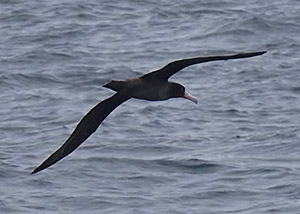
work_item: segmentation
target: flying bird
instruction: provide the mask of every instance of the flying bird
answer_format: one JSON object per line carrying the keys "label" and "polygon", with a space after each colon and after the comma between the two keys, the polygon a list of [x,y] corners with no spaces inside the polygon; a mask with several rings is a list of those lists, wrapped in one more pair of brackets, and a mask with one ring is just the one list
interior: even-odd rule
{"label": "flying bird", "polygon": [[214,56],[190,58],[174,61],[160,69],[143,75],[139,77],[120,81],[113,80],[103,85],[105,87],[111,89],[117,93],[99,103],[90,110],[81,120],[65,143],[56,151],[52,154],[40,165],[31,173],[33,174],[45,169],[62,159],[71,153],[88,138],[91,134],[95,132],[104,119],[115,109],[120,105],[131,98],[141,99],[145,100],[154,101],[166,100],[172,98],[185,98],[197,104],[197,99],[188,93],[185,89],[185,87],[178,83],[168,81],[169,78],[177,72],[184,68],[195,64],[213,61],[246,58],[257,56],[266,53],[266,51],[260,51],[262,52],[241,53],[233,55],[221,56]]}

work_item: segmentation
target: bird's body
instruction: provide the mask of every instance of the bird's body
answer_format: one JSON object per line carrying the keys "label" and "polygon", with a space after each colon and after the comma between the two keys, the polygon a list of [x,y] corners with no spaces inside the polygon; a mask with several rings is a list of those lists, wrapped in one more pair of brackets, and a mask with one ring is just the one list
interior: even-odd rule
{"label": "bird's body", "polygon": [[181,97],[197,103],[197,99],[186,92],[184,87],[178,83],[168,81],[169,77],[185,67],[195,64],[212,61],[245,58],[252,57],[264,54],[266,52],[255,52],[251,53],[247,53],[225,56],[199,57],[180,60],[172,62],[160,69],[146,74],[139,77],[121,81],[113,80],[105,84],[104,87],[109,88],[116,92],[114,95],[101,102],[91,109],[81,120],[71,135],[59,149],[51,155],[39,166],[31,173],[38,172],[52,165],[72,152],[93,133],[94,133],[105,118],[116,108],[121,104],[131,98],[153,101],[158,101]]}
{"label": "bird's body", "polygon": [[[170,82],[164,81],[155,81],[155,79],[149,78],[144,78],[138,77],[140,78],[134,78],[123,81],[117,81],[113,80],[105,84],[104,87],[109,88],[117,92],[124,93],[131,97],[131,98],[142,99],[152,101],[156,101],[165,100],[169,98],[167,95],[168,89],[168,83]],[[161,90],[157,90],[158,87]]]}

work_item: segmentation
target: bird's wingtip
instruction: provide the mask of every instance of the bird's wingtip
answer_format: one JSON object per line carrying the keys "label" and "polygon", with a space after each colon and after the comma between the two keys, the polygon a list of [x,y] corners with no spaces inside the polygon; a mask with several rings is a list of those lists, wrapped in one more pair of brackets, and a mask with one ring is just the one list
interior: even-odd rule
{"label": "bird's wingtip", "polygon": [[253,55],[251,56],[256,56],[265,54],[266,53],[268,52],[264,50],[265,51],[260,51],[249,53]]}
{"label": "bird's wingtip", "polygon": [[44,169],[46,168],[42,167],[42,165],[41,165],[37,167],[30,173],[33,174],[34,174],[43,170]]}
{"label": "bird's wingtip", "polygon": [[39,171],[36,167],[30,174],[34,174],[38,172]]}
{"label": "bird's wingtip", "polygon": [[268,52],[266,51],[259,51],[255,52],[246,52],[238,54],[237,53],[237,58],[245,58],[259,56],[264,54]]}
{"label": "bird's wingtip", "polygon": [[257,53],[263,54],[267,53],[267,51],[263,50],[265,51],[261,51]]}

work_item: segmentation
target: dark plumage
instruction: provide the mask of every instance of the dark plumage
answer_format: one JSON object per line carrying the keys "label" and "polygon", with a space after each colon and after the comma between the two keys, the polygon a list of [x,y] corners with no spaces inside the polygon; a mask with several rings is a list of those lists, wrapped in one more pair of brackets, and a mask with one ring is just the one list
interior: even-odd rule
{"label": "dark plumage", "polygon": [[167,79],[180,70],[188,66],[200,63],[212,61],[223,60],[236,59],[252,57],[264,54],[265,52],[254,52],[252,53],[243,53],[234,55],[224,56],[199,57],[180,60],[169,63],[164,67],[156,71],[151,72],[136,78],[120,81],[113,80],[105,84],[104,87],[109,88],[117,92],[112,96],[101,102],[91,109],[81,120],[71,135],[59,149],[51,155],[39,166],[31,173],[38,172],[52,165],[72,152],[92,134],[96,131],[98,127],[107,116],[116,108],[121,104],[131,98],[142,99],[152,101],[166,100],[170,98],[184,98],[197,103],[197,99],[186,92],[184,86],[173,82],[169,82]]}

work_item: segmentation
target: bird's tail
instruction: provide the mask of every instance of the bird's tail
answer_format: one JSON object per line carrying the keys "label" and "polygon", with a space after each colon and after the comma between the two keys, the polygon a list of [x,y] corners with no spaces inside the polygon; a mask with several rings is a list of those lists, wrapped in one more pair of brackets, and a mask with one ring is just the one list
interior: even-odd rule
{"label": "bird's tail", "polygon": [[125,81],[121,81],[113,80],[103,85],[103,87],[105,87],[113,90],[114,91],[118,92],[124,87]]}

